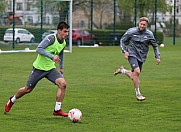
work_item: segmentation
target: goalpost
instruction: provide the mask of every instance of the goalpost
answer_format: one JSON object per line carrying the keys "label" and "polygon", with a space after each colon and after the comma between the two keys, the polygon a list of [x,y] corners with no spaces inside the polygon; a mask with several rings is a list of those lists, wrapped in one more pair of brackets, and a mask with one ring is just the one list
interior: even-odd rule
{"label": "goalpost", "polygon": [[[70,52],[71,54],[72,50],[72,10],[73,0],[54,0],[56,1],[69,2],[68,19],[67,17],[67,21],[69,22],[67,22],[69,25],[70,26],[69,30],[68,41],[69,39],[68,44],[68,48],[65,49],[64,52]],[[28,48],[23,49],[25,50],[8,50],[4,51],[0,49],[0,54],[3,53],[11,53],[26,52],[36,52],[36,50],[31,50]]]}
{"label": "goalpost", "polygon": [[72,4],[73,0],[59,0],[62,1],[69,1],[69,24],[70,28],[69,33],[69,49],[64,51],[67,52],[72,52]]}

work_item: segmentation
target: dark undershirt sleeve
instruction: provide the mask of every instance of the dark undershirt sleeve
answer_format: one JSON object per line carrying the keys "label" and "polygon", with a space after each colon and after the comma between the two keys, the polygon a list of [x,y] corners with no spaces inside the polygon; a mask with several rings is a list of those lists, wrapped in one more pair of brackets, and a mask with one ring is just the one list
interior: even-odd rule
{"label": "dark undershirt sleeve", "polygon": [[44,39],[41,41],[36,50],[36,52],[51,59],[53,59],[54,56],[51,54],[45,51],[45,48],[53,44],[55,40],[55,37],[53,35],[49,35],[51,36],[48,36]]}

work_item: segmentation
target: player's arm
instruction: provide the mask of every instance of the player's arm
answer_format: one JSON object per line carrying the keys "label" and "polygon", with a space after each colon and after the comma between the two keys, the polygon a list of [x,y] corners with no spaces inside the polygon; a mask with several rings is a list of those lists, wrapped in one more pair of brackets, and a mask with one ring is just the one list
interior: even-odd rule
{"label": "player's arm", "polygon": [[156,64],[160,64],[160,53],[158,48],[158,44],[157,44],[156,40],[152,34],[152,38],[150,40],[151,43],[153,48],[156,60]]}
{"label": "player's arm", "polygon": [[46,51],[45,48],[53,44],[55,40],[54,36],[52,35],[51,35],[47,37],[41,41],[36,50],[36,52],[51,59],[53,60],[54,58],[54,56]]}
{"label": "player's arm", "polygon": [[126,41],[127,43],[129,39],[129,35],[130,36],[128,31],[121,37],[120,41],[120,45],[122,53],[124,53],[125,60],[126,59],[128,59],[129,54],[126,47]]}

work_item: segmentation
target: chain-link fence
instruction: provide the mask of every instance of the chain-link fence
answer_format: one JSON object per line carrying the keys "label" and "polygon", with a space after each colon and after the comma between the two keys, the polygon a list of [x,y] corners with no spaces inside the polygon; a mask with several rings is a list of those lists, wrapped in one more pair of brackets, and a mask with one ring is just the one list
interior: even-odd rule
{"label": "chain-link fence", "polygon": [[[23,1],[17,0],[5,0],[4,4],[6,8],[0,14],[0,49],[3,50],[9,50],[14,49],[19,50],[28,49],[35,49],[44,37],[52,33],[56,33],[56,29],[59,21],[66,21],[69,25],[70,21],[70,2],[71,0],[64,1],[44,0],[39,1],[37,0],[27,0]],[[67,42],[67,46],[69,45]],[[67,41],[69,41],[68,38]]]}
{"label": "chain-link fence", "polygon": [[[73,2],[72,20],[73,34],[72,41],[74,45],[91,45],[96,43],[101,45],[119,45],[119,40],[122,34],[129,28],[137,25],[139,17],[144,16],[148,17],[150,20],[149,28],[156,34],[158,34],[163,33],[163,37],[171,36],[169,37],[177,36],[181,36],[181,20],[180,14],[181,4],[181,0],[174,3],[175,0],[171,1],[165,0],[165,3],[159,3],[164,0],[126,0],[128,1],[122,0],[87,0],[89,1],[81,0],[77,0]],[[65,21],[69,23],[69,14],[70,10],[69,1],[61,0],[15,0],[2,0],[0,8],[0,49],[3,50],[22,49],[27,48],[35,49],[38,43],[48,34],[56,32],[56,26],[59,21]],[[20,34],[25,36],[21,38],[15,37],[12,43],[12,29],[11,30],[9,28],[13,28]],[[17,28],[26,29],[26,31],[17,31],[19,29]],[[8,35],[5,39],[4,35]],[[159,42],[164,41],[160,39]]]}
{"label": "chain-link fence", "polygon": [[[102,43],[106,45],[119,45],[119,40],[121,36],[127,29],[137,25],[138,21],[140,17],[145,16],[149,18],[149,24],[148,28],[153,31],[159,43],[162,43],[164,38],[163,37],[181,37],[181,29],[180,31],[181,25],[181,0],[167,0],[110,0],[99,0],[95,1],[91,0],[82,4],[80,4],[80,0],[75,2],[73,17],[73,27],[89,29],[91,31],[98,37],[98,43]],[[93,29],[91,29],[91,25],[93,25]]]}

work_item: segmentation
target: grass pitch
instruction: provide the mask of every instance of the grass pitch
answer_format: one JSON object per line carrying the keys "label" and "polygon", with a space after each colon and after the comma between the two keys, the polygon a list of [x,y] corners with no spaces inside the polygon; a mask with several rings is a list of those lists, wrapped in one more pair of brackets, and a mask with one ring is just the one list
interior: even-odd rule
{"label": "grass pitch", "polygon": [[127,69],[130,69],[128,62],[124,59],[119,47],[80,48],[73,47],[73,53],[65,53],[65,73],[64,75],[67,82],[67,89],[65,98],[62,107],[63,110],[68,112],[71,108],[79,108],[83,114],[83,120],[79,123],[72,123],[68,118],[62,117],[54,117],[52,114],[55,104],[55,95],[57,87],[45,79],[39,82],[36,88],[29,94],[23,97],[16,102],[9,113],[5,115],[4,112],[4,106],[10,96],[15,94],[16,91],[21,87],[25,85],[32,68],[32,64],[36,57],[36,53],[0,54],[0,96],[1,103],[0,104],[0,131],[15,132],[21,131],[48,132],[53,131],[72,132],[141,132],[177,132],[181,130],[181,80],[181,45],[165,45],[165,48],[160,48],[161,56],[161,65],[156,65],[152,48],[150,48],[147,61],[143,64],[143,69],[140,80],[141,84],[140,88],[143,95],[146,96],[146,100],[141,102],[136,100],[132,81],[124,75],[113,76],[114,70],[118,68],[120,64],[124,65]]}

